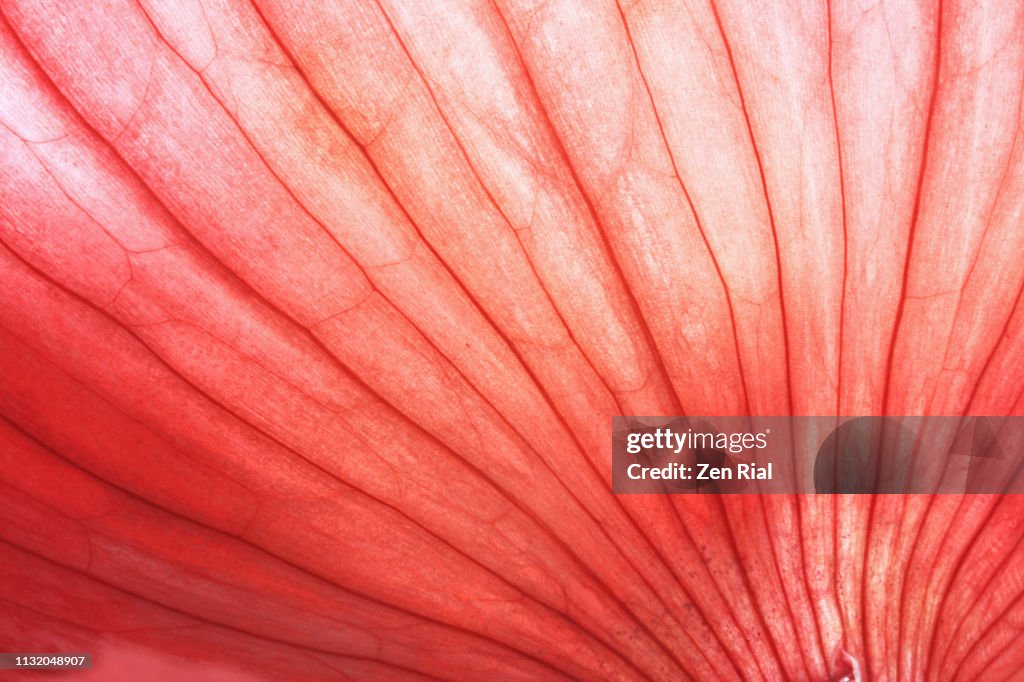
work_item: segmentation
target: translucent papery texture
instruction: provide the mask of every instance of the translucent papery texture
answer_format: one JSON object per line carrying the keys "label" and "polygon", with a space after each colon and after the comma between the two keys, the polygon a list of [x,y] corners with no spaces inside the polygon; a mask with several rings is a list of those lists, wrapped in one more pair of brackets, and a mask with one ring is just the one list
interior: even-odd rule
{"label": "translucent papery texture", "polygon": [[612,415],[1024,415],[1024,108],[1024,5],[1018,1],[594,0],[0,0],[0,651],[93,651],[93,679],[535,679],[1024,680],[1024,500],[1017,496],[613,496],[609,490]]}

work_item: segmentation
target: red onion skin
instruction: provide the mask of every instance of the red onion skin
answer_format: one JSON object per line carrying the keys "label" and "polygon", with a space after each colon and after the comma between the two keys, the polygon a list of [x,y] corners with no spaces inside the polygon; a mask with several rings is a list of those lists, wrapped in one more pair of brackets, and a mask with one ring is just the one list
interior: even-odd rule
{"label": "red onion skin", "polygon": [[0,0],[0,651],[93,651],[95,679],[736,679],[1007,680],[1021,670],[1022,499],[1015,495],[613,496],[609,490],[612,415],[1020,415],[1024,361],[1024,148],[1021,138],[1024,7],[1017,3],[795,2],[453,2],[443,10],[419,0],[338,3]]}

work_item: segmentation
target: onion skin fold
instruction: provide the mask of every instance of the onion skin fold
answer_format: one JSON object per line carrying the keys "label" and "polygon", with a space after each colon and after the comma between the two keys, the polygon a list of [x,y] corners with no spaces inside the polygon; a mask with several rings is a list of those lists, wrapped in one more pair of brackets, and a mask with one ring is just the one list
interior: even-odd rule
{"label": "onion skin fold", "polygon": [[1024,680],[1024,501],[1016,495],[612,495],[612,415],[1024,415],[1024,5],[1016,1],[660,0],[330,0],[0,0],[0,651],[93,652],[93,669],[64,673],[69,679],[838,680]]}

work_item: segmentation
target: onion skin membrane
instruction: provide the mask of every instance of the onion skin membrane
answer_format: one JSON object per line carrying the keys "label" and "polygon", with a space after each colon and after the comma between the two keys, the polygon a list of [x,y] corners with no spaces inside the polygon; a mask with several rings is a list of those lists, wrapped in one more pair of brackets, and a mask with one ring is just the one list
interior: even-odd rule
{"label": "onion skin membrane", "polygon": [[0,0],[0,650],[93,652],[93,679],[528,679],[1005,680],[1022,670],[1022,500],[1012,495],[859,495],[613,496],[609,490],[612,415],[1023,415],[1024,147],[1021,137],[1024,6],[1014,2],[611,2],[507,0],[298,2]]}

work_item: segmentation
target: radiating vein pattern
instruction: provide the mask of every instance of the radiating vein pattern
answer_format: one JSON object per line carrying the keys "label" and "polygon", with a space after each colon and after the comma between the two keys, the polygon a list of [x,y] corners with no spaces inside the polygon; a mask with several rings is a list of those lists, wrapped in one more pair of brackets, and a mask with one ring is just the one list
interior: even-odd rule
{"label": "radiating vein pattern", "polygon": [[0,651],[93,651],[96,679],[825,680],[1024,680],[1024,501],[1013,495],[612,495],[611,418],[616,415],[1024,415],[1024,4],[1010,0],[450,0],[96,0],[0,0]]}

